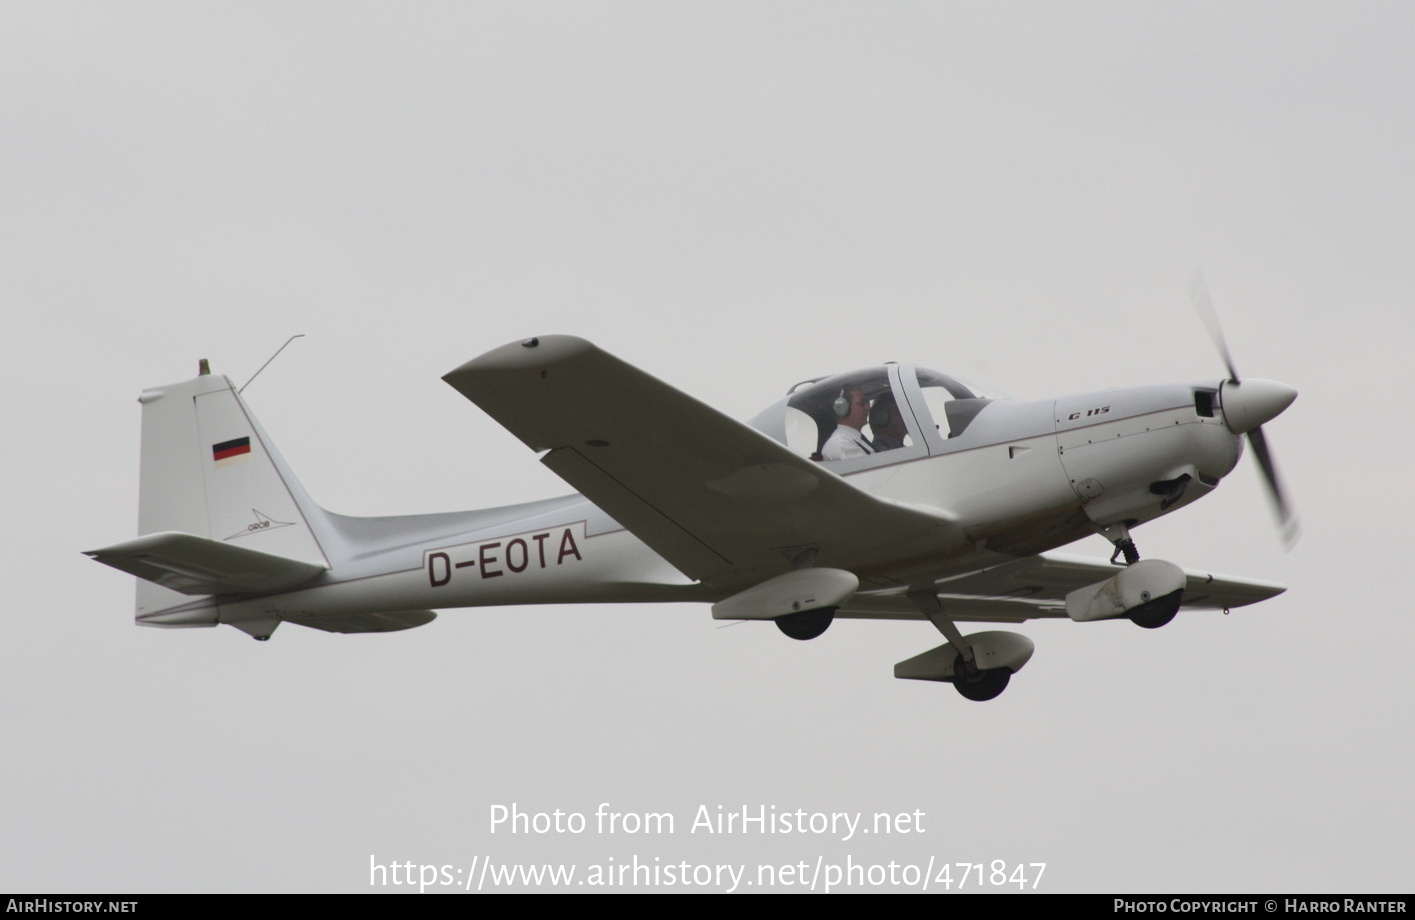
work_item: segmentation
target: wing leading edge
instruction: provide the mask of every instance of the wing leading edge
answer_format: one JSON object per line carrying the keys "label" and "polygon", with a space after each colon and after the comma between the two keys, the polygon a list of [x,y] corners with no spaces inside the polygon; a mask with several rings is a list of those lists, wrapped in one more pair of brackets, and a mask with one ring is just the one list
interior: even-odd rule
{"label": "wing leading edge", "polygon": [[692,579],[723,584],[742,583],[790,569],[793,558],[814,550],[816,564],[842,567],[887,556],[908,544],[913,551],[946,552],[963,542],[963,535],[946,513],[936,509],[902,505],[872,496],[756,431],[577,337],[545,336],[495,349],[447,374],[443,379],[542,456],[542,462]]}

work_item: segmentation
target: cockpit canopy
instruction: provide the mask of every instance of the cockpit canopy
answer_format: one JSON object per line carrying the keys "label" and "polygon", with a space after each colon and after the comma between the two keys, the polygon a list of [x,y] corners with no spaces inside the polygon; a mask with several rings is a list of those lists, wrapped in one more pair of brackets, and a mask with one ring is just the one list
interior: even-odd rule
{"label": "cockpit canopy", "polygon": [[800,383],[790,389],[786,398],[759,414],[751,424],[804,457],[833,464],[841,463],[843,472],[950,450],[949,439],[958,439],[977,416],[993,399],[955,377],[935,371],[904,365],[888,364]]}

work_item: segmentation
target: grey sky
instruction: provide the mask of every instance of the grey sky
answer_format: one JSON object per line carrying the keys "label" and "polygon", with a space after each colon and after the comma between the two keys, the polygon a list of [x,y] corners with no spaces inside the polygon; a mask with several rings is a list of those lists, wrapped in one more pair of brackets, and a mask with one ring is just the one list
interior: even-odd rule
{"label": "grey sky", "polygon": [[[1405,4],[356,4],[84,4],[0,2],[0,277],[9,548],[0,688],[6,741],[0,754],[0,889],[69,891],[367,891],[369,857],[419,863],[669,861],[1047,862],[1044,891],[1409,890],[1411,623],[1398,600],[1407,556],[1413,201],[1412,12]],[[343,514],[391,514],[499,504],[567,492],[519,443],[438,379],[467,358],[529,333],[577,333],[727,412],[746,418],[801,379],[891,359],[935,366],[1030,397],[1223,373],[1184,292],[1193,265],[1204,265],[1241,372],[1289,382],[1302,396],[1267,432],[1304,521],[1304,541],[1282,555],[1250,458],[1206,501],[1136,532],[1144,555],[1290,584],[1287,596],[1231,615],[1189,614],[1157,633],[1122,624],[1027,623],[1038,653],[997,702],[970,705],[946,687],[893,680],[891,665],[939,642],[926,624],[839,623],[817,642],[792,643],[764,624],[716,629],[705,607],[450,610],[431,626],[396,636],[332,636],[285,625],[264,645],[232,629],[157,632],[132,626],[132,580],[79,555],[135,532],[139,390],[192,375],[201,356],[242,383],[288,335],[305,333],[246,395],[316,501]],[[923,811],[925,834],[853,839],[687,834],[697,805],[834,811]],[[671,811],[680,823],[673,837],[490,834],[490,806],[515,802],[528,811]]]}

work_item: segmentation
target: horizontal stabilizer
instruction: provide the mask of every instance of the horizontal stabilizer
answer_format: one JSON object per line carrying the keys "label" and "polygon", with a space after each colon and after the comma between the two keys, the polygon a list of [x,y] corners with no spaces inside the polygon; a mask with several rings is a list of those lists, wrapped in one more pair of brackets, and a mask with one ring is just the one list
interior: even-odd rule
{"label": "horizontal stabilizer", "polygon": [[186,533],[158,532],[85,554],[98,561],[156,584],[187,595],[204,595],[282,591],[296,587],[327,571],[327,566],[297,560]]}
{"label": "horizontal stabilizer", "polygon": [[392,612],[312,617],[284,617],[287,621],[298,625],[335,633],[375,633],[399,631],[414,628],[431,622],[437,617],[433,610],[409,610]]}

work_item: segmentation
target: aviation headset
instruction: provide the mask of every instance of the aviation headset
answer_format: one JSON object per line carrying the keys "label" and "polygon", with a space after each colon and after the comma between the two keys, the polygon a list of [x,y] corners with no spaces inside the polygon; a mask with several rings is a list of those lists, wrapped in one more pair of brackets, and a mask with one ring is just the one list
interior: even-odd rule
{"label": "aviation headset", "polygon": [[852,406],[852,401],[848,394],[851,390],[859,392],[864,396],[864,392],[861,387],[854,385],[846,385],[841,391],[832,404],[833,410],[836,416],[842,419],[846,417],[850,414]]}

